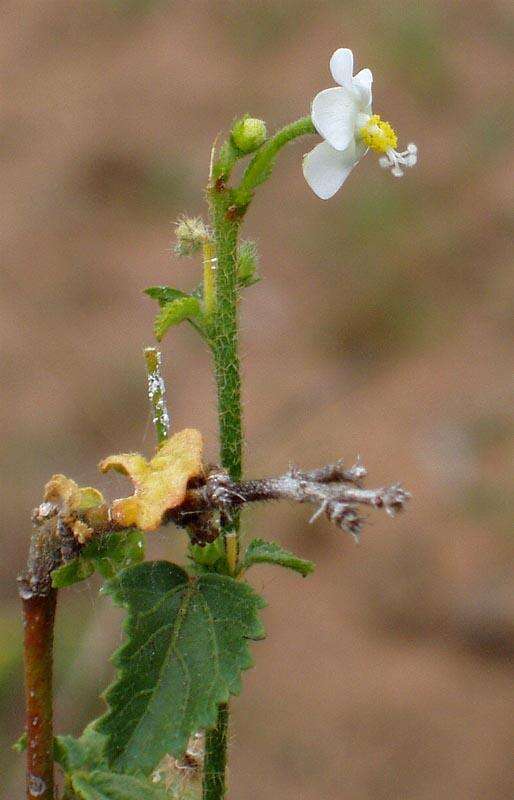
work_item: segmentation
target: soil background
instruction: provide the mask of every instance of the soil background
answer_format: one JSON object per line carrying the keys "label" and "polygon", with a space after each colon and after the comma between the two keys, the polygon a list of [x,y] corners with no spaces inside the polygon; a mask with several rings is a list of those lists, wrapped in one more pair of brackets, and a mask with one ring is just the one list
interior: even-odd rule
{"label": "soil background", "polygon": [[[121,497],[128,486],[121,476],[100,478],[95,465],[109,453],[153,448],[141,349],[152,342],[153,302],[141,293],[147,285],[194,286],[200,275],[199,263],[173,255],[173,222],[181,212],[201,213],[211,145],[243,111],[267,120],[270,130],[307,113],[313,94],[331,84],[327,61],[335,47],[351,46],[358,66],[374,69],[374,110],[396,126],[402,142],[417,141],[420,165],[397,182],[368,155],[336,197],[325,204],[310,192],[301,174],[301,156],[312,144],[306,140],[290,145],[250,210],[245,233],[260,243],[262,282],[245,291],[241,312],[248,476],[282,472],[292,462],[308,468],[341,457],[351,463],[360,453],[374,485],[401,479],[415,496],[401,519],[372,514],[359,546],[321,519],[309,527],[307,509],[271,506],[245,516],[245,530],[274,539],[318,564],[311,578],[256,568],[250,580],[270,603],[264,614],[268,638],[253,647],[256,667],[244,676],[244,693],[233,702],[231,797],[241,800],[510,800],[514,795],[511,754],[513,622],[511,502],[512,294],[509,82],[513,17],[508,2],[319,2],[34,0],[0,3],[0,107],[2,539],[0,629],[1,795],[9,800],[23,797],[23,761],[8,748],[22,731],[21,627],[15,579],[24,564],[32,510],[49,475],[59,471]],[[56,693],[58,730],[76,733],[104,707],[97,696],[113,676],[107,658],[120,640],[120,616],[93,581],[62,594],[57,631]],[[211,461],[216,459],[216,423],[208,354],[192,330],[182,325],[165,339],[163,350],[174,427],[200,427]],[[149,555],[180,557],[184,535],[168,530],[151,537]]]}

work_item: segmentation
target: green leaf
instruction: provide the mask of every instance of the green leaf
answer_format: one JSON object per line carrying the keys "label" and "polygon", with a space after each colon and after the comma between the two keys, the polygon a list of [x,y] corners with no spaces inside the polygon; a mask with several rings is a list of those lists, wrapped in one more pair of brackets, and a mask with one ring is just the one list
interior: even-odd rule
{"label": "green leaf", "polygon": [[291,569],[299,573],[304,577],[314,570],[315,564],[311,561],[302,559],[296,556],[292,553],[283,549],[279,544],[261,539],[254,539],[249,545],[245,553],[241,568],[242,572],[254,564],[261,563],[275,564],[287,568]]}
{"label": "green leaf", "polygon": [[127,567],[140,562],[144,557],[144,535],[139,529],[127,529],[126,531],[110,532],[94,538],[84,546],[80,556],[58,568],[52,572],[52,584],[54,588],[63,588],[88,578],[96,570],[105,578],[109,579],[114,577],[118,572]]}
{"label": "green leaf", "polygon": [[92,575],[95,570],[94,563],[80,555],[79,557],[59,567],[52,572],[52,586],[55,588],[64,588],[86,579]]}
{"label": "green leaf", "polygon": [[96,729],[109,736],[107,750],[110,766],[122,772],[150,772],[168,752],[179,758],[185,750],[189,737],[199,729],[212,727],[216,721],[218,705],[241,690],[241,671],[253,665],[246,639],[263,639],[264,631],[257,612],[266,604],[247,583],[225,576],[214,574],[190,577],[180,567],[164,561],[144,563],[125,570],[105,587],[116,603],[129,609],[125,628],[128,639],[112,659],[119,671],[115,682],[105,695],[111,709],[97,722]]}
{"label": "green leaf", "polygon": [[144,293],[153,299],[157,300],[160,306],[162,307],[171,302],[180,298],[189,297],[189,295],[182,291],[168,286],[153,286],[144,290]]}
{"label": "green leaf", "polygon": [[178,324],[184,320],[193,317],[197,317],[201,315],[201,307],[198,298],[186,295],[171,301],[164,305],[154,321],[154,330],[157,340],[160,341],[170,327]]}
{"label": "green leaf", "polygon": [[54,738],[54,759],[67,774],[80,770],[92,770],[100,768],[108,768],[105,750],[106,744],[106,737],[94,728],[92,722],[84,731],[81,737],[77,739],[69,735],[59,735]]}
{"label": "green leaf", "polygon": [[164,800],[165,796],[163,789],[153,785],[147,780],[141,779],[134,776],[104,771],[95,770],[91,772],[76,772],[71,775],[71,782],[73,789],[81,800]]}
{"label": "green leaf", "polygon": [[95,568],[104,578],[112,578],[123,569],[143,561],[144,555],[144,548],[145,538],[143,532],[135,528],[124,531],[107,533],[92,540],[85,547],[83,553],[85,557],[90,559],[94,562]]}

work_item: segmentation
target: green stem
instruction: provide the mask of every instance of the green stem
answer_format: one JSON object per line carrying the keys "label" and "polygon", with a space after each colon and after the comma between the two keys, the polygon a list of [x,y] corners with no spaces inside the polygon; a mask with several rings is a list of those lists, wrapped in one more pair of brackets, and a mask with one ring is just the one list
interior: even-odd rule
{"label": "green stem", "polygon": [[218,800],[225,797],[226,791],[226,778],[227,744],[229,715],[228,704],[219,705],[216,727],[206,732],[203,792],[203,800]]}
{"label": "green stem", "polygon": [[270,176],[277,153],[286,144],[300,136],[316,133],[311,117],[307,116],[285,126],[259,148],[243,175],[241,182],[235,193],[235,204],[239,207],[246,207],[252,198],[255,188]]}
{"label": "green stem", "polygon": [[[242,423],[240,367],[238,351],[238,318],[237,314],[238,296],[237,259],[238,235],[242,218],[257,186],[269,177],[278,151],[286,144],[299,136],[315,132],[311,119],[307,117],[285,127],[260,147],[248,166],[237,189],[229,189],[224,183],[238,155],[229,147],[225,147],[218,162],[213,168],[211,185],[209,189],[211,223],[214,233],[215,255],[217,259],[215,312],[213,316],[211,341],[217,389],[221,463],[233,480],[240,480],[242,473]],[[219,706],[216,726],[207,732],[206,737],[203,779],[203,800],[223,800],[226,794],[226,769],[229,713],[228,704]],[[237,573],[239,517],[235,515],[224,527],[225,541],[231,572]]]}
{"label": "green stem", "polygon": [[217,389],[221,464],[234,480],[239,480],[242,472],[242,425],[240,368],[238,352],[238,332],[237,309],[238,292],[237,279],[237,241],[240,222],[238,218],[232,218],[232,192],[228,190],[213,193],[212,213],[217,261],[216,282],[216,313],[213,322],[212,350],[213,354]]}

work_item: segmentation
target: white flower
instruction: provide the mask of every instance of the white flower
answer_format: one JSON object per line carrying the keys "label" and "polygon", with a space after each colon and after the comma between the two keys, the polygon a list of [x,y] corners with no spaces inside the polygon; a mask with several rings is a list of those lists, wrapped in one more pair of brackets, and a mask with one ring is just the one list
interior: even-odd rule
{"label": "white flower", "polygon": [[330,60],[331,73],[338,86],[324,90],[317,94],[312,104],[311,115],[314,126],[324,140],[304,157],[303,166],[304,175],[310,187],[322,199],[328,199],[338,191],[354,167],[370,148],[382,154],[379,160],[380,166],[390,169],[394,176],[399,177],[403,175],[402,167],[413,167],[417,161],[417,146],[410,143],[404,152],[396,151],[397,137],[393,128],[378,115],[372,113],[372,73],[367,67],[353,76],[353,52],[346,48],[340,48],[334,52]]}

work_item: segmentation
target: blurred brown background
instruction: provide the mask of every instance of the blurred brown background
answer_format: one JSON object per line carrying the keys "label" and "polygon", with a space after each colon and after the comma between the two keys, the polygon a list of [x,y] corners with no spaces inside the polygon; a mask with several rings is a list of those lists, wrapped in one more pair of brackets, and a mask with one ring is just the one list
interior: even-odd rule
{"label": "blurred brown background", "polygon": [[[508,510],[512,423],[508,416],[512,288],[509,258],[509,52],[513,23],[508,2],[338,2],[117,0],[4,0],[0,9],[1,106],[0,119],[2,274],[2,583],[0,667],[4,798],[22,797],[22,763],[8,748],[22,729],[21,632],[14,576],[22,568],[30,529],[30,514],[49,475],[58,470],[119,496],[127,487],[122,477],[99,478],[95,464],[110,452],[153,448],[141,347],[152,342],[153,303],[140,292],[149,284],[168,283],[188,288],[198,280],[199,264],[172,256],[173,221],[180,212],[200,213],[211,143],[244,110],[267,120],[271,129],[307,113],[313,94],[331,84],[327,61],[336,46],[352,46],[359,68],[368,64],[375,71],[374,108],[398,128],[402,144],[414,139],[420,147],[420,165],[396,182],[369,155],[334,199],[325,204],[312,195],[301,175],[301,156],[313,143],[305,140],[288,148],[248,215],[246,233],[260,241],[262,282],[245,292],[242,319],[248,475],[282,471],[291,460],[307,467],[360,453],[374,484],[402,479],[415,495],[406,515],[395,521],[373,513],[360,547],[321,520],[309,527],[305,508],[268,507],[246,518],[254,534],[273,538],[319,565],[311,579],[256,568],[251,580],[270,602],[264,616],[269,638],[253,647],[257,668],[246,674],[244,695],[233,703],[231,797],[291,800],[509,800],[514,796],[509,741],[512,723],[513,600],[509,588],[512,543]],[[97,695],[112,675],[106,658],[120,639],[118,614],[92,583],[64,593],[57,630],[57,713],[60,730],[78,733],[86,720],[103,709]],[[215,459],[216,425],[208,354],[192,330],[185,325],[169,334],[163,347],[174,424],[201,428]],[[172,531],[152,537],[149,554],[179,556],[184,538]]]}

